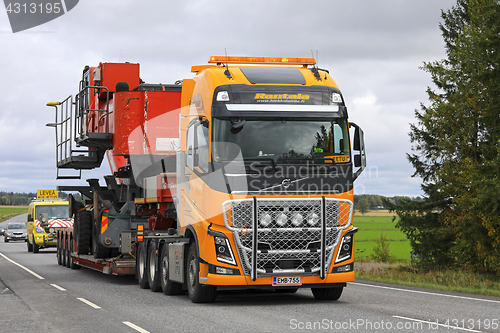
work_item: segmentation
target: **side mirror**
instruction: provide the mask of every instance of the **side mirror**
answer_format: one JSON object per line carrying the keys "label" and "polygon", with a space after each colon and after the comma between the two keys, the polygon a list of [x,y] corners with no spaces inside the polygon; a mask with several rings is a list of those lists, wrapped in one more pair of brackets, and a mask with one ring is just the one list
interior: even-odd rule
{"label": "side mirror", "polygon": [[359,154],[353,156],[354,160],[354,166],[360,168],[353,173],[353,181],[362,173],[366,166],[366,154],[364,140],[364,133],[360,127],[356,124],[351,122],[350,126],[354,126],[355,130],[353,141],[353,151],[359,151]]}
{"label": "side mirror", "polygon": [[32,215],[30,214],[28,214],[27,219],[28,223],[29,222],[33,221]]}
{"label": "side mirror", "polygon": [[354,158],[354,166],[357,167],[361,167],[362,164],[361,159],[361,155],[359,154],[357,155],[355,155]]}
{"label": "side mirror", "polygon": [[354,141],[353,144],[353,150],[360,151],[361,149],[360,128],[355,125]]}

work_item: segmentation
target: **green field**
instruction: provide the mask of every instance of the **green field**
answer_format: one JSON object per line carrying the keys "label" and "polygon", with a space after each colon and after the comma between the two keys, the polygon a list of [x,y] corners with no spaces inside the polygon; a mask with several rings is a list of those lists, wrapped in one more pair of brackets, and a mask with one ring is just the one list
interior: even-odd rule
{"label": "green field", "polygon": [[380,238],[381,234],[385,235],[390,245],[389,246],[391,254],[394,260],[402,262],[406,261],[410,261],[410,251],[412,250],[409,242],[403,232],[395,228],[395,222],[392,222],[392,216],[354,216],[353,225],[359,229],[358,233],[355,236],[355,259],[358,261],[366,260],[373,253],[373,249],[376,245],[376,241]]}
{"label": "green field", "polygon": [[28,209],[28,207],[22,207],[16,206],[18,207],[6,206],[0,206],[0,222],[2,222],[14,216],[21,214],[26,213]]}

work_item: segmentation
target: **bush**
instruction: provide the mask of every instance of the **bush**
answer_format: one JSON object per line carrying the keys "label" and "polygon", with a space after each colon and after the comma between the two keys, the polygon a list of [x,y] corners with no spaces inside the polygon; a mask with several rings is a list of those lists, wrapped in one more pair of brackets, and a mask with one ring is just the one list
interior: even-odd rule
{"label": "bush", "polygon": [[380,262],[390,263],[394,261],[391,255],[389,247],[389,243],[385,234],[381,234],[379,239],[377,239],[376,244],[376,245],[373,249],[374,253],[370,256],[373,261]]}

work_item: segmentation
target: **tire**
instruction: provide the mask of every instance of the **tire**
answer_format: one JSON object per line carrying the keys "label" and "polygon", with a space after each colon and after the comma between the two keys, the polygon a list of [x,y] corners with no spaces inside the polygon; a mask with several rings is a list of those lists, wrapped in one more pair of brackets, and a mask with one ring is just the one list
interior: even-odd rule
{"label": "tire", "polygon": [[69,262],[70,262],[69,267],[70,268],[74,270],[75,269],[79,269],[82,267],[80,266],[74,262],[72,258],[71,257],[72,252],[73,254],[74,249],[73,244],[73,240],[70,240],[69,253],[70,254],[68,258]]}
{"label": "tire", "polygon": [[336,287],[334,288],[312,288],[311,290],[315,299],[320,300],[338,300],[342,294],[343,288],[344,287]]}
{"label": "tire", "polygon": [[297,292],[299,288],[279,288],[275,289],[275,292],[278,293],[282,294],[295,293]]}
{"label": "tire", "polygon": [[102,259],[109,258],[110,254],[110,250],[102,245],[100,242],[101,234],[101,227],[97,222],[99,221],[94,221],[93,225],[92,240],[92,250],[94,258],[98,259]]}
{"label": "tire", "polygon": [[66,261],[67,257],[66,253],[65,244],[63,244],[65,243],[61,244],[60,253],[61,260],[61,264],[64,268],[66,265]]}
{"label": "tire", "polygon": [[57,253],[57,261],[58,265],[62,265],[62,262],[61,249],[59,245],[59,241],[58,240]]}
{"label": "tire", "polygon": [[33,246],[29,241],[28,239],[27,242],[27,248],[28,252],[33,252]]}
{"label": "tire", "polygon": [[161,290],[160,276],[157,261],[158,263],[157,249],[156,244],[150,243],[148,250],[147,263],[147,271],[148,281],[151,291],[156,292]]}
{"label": "tire", "polygon": [[4,237],[4,242],[7,243],[10,241]]}
{"label": "tire", "polygon": [[187,278],[187,286],[189,297],[193,303],[209,303],[214,302],[217,296],[217,286],[203,285],[199,283],[199,259],[197,250],[197,246],[194,241],[190,246],[187,259],[187,270],[186,274]]}
{"label": "tire", "polygon": [[145,249],[144,242],[140,242],[137,249],[136,262],[136,269],[137,277],[139,284],[142,289],[149,289],[149,282],[147,276],[147,255]]}
{"label": "tire", "polygon": [[69,237],[66,242],[66,248],[65,252],[66,258],[66,267],[69,268],[71,267],[71,255],[70,246],[71,240]]}
{"label": "tire", "polygon": [[73,230],[74,238],[76,239],[77,247],[77,254],[82,254],[84,255],[89,254],[89,251],[91,243],[92,221],[92,216],[90,212],[85,210],[75,213],[75,215]]}
{"label": "tire", "polygon": [[160,261],[160,267],[159,271],[161,275],[160,280],[162,290],[165,295],[178,295],[182,293],[182,284],[174,282],[169,279],[169,261],[168,254],[169,252],[168,247],[168,243],[165,243],[161,248]]}
{"label": "tire", "polygon": [[35,243],[37,242],[33,241],[33,253],[39,253],[39,249],[40,249],[39,245]]}

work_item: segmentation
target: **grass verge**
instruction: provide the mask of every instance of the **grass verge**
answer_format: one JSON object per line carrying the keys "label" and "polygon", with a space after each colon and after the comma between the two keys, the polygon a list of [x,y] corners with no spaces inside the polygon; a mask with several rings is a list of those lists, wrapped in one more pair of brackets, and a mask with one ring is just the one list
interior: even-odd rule
{"label": "grass verge", "polygon": [[426,272],[419,271],[411,265],[376,266],[369,268],[362,268],[356,271],[356,279],[393,284],[405,286],[410,286],[422,288],[482,295],[500,297],[500,277],[494,275],[482,274],[471,272],[448,270],[438,270]]}
{"label": "grass verge", "polygon": [[0,206],[0,222],[2,222],[8,219],[13,217],[27,212],[28,208],[29,207],[23,207],[15,206],[17,207],[7,206]]}

